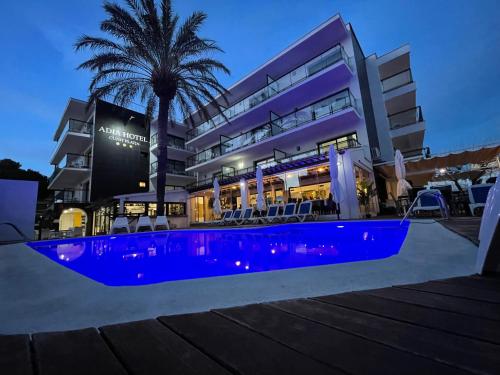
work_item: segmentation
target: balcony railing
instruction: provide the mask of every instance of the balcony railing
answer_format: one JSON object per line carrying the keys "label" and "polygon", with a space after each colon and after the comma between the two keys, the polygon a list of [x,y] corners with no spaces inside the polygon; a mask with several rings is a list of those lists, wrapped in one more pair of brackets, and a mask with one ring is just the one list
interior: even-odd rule
{"label": "balcony railing", "polygon": [[68,189],[66,190],[59,190],[55,191],[54,197],[55,203],[84,203],[88,202],[88,190],[82,190]]}
{"label": "balcony railing", "polygon": [[410,125],[418,123],[423,121],[423,117],[421,107],[420,106],[413,108],[393,114],[388,117],[390,125],[390,129],[393,130],[401,128]]}
{"label": "balcony railing", "polygon": [[[185,145],[185,141],[186,140],[175,137],[169,137],[167,141],[167,146],[171,148],[175,148],[175,149],[191,151],[193,149],[192,148]],[[156,133],[151,136],[151,142],[150,140],[151,147],[157,146],[158,142],[158,133]]]}
{"label": "balcony railing", "polygon": [[413,82],[412,74],[410,69],[408,69],[391,76],[381,81],[384,93],[386,93]]}
{"label": "balcony railing", "polygon": [[[318,157],[328,154],[328,147],[321,148],[316,148],[309,150],[296,153],[284,153],[279,157],[268,163],[266,167],[260,166],[265,174],[270,174],[284,172],[281,169],[284,165],[286,169],[288,163],[291,170],[294,168],[294,162],[296,162],[310,158]],[[256,166],[246,168],[237,170],[226,168],[224,173],[219,174],[219,182],[223,185],[248,174],[256,172]],[[337,151],[351,148],[361,147],[361,144],[355,138],[351,138],[344,141],[334,144],[334,146]],[[203,186],[213,185],[213,177],[212,177],[201,180],[199,180],[187,186],[188,188],[193,189]]]}
{"label": "balcony railing", "polygon": [[[189,176],[193,177],[195,173],[185,171],[185,164],[180,162],[177,166],[177,163],[167,163],[166,172],[168,174],[178,175],[183,176]],[[158,161],[151,163],[150,174],[152,175],[157,173],[158,171]]]}
{"label": "balcony railing", "polygon": [[200,164],[231,152],[248,146],[312,122],[321,118],[335,113],[350,107],[356,108],[356,100],[349,90],[344,90],[338,93],[309,106],[297,110],[290,114],[275,119],[265,124],[233,138],[221,137],[221,143],[211,148],[192,156],[187,159],[187,166],[190,167]]}
{"label": "balcony railing", "polygon": [[[226,118],[230,119],[242,113],[247,111],[274,96],[299,83],[342,60],[349,66],[349,59],[342,45],[337,45],[299,67],[279,78],[270,82],[263,88],[251,95],[240,101],[223,111]],[[188,131],[187,135],[188,141],[205,133],[222,125],[225,121],[224,116],[219,114],[205,122]]]}
{"label": "balcony railing", "polygon": [[67,153],[58,166],[55,166],[54,171],[49,178],[49,184],[52,182],[62,169],[67,168],[71,168],[86,169],[90,168],[90,155],[86,155]]}
{"label": "balcony railing", "polygon": [[61,135],[63,135],[68,132],[84,134],[92,134],[93,130],[93,124],[91,123],[86,122],[74,119],[69,119],[65,126],[65,127]]}

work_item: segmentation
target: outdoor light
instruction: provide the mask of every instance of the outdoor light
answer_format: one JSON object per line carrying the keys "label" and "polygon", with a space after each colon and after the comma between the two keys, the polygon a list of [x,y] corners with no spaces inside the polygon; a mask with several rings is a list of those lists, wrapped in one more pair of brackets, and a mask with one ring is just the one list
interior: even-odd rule
{"label": "outdoor light", "polygon": [[241,261],[237,261],[236,260],[235,265],[239,267],[241,265]]}
{"label": "outdoor light", "polygon": [[244,163],[243,162],[239,162],[238,164],[238,168],[241,169],[243,169],[244,165]]}
{"label": "outdoor light", "polygon": [[440,174],[445,174],[446,172],[446,168],[440,168],[439,171]]}
{"label": "outdoor light", "polygon": [[242,182],[240,182],[240,186],[243,187],[244,187],[244,183]]}

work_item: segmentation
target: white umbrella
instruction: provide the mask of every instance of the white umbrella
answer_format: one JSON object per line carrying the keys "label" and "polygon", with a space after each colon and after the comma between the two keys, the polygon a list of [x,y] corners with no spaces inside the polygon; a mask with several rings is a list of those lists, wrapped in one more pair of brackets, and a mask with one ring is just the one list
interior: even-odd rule
{"label": "white umbrella", "polygon": [[334,199],[337,204],[341,201],[342,197],[341,187],[338,178],[339,173],[338,168],[338,157],[336,151],[332,143],[329,147],[329,166],[331,183],[330,184],[330,191]]}
{"label": "white umbrella", "polygon": [[240,181],[241,202],[241,209],[244,210],[247,208],[247,185],[245,179],[242,178]]}
{"label": "white umbrella", "polygon": [[405,179],[406,175],[406,171],[404,162],[403,157],[399,149],[395,153],[395,172],[397,179],[397,195],[398,197],[407,195],[409,189],[412,189],[412,187]]}
{"label": "white umbrella", "polygon": [[265,210],[265,204],[264,189],[263,178],[263,174],[262,170],[260,166],[258,166],[256,170],[257,195],[257,203],[256,201],[257,209],[258,211],[262,211]]}
{"label": "white umbrella", "polygon": [[213,211],[214,215],[219,216],[222,214],[222,211],[220,199],[220,188],[217,177],[215,177],[214,182],[214,187],[213,196],[214,200],[213,205]]}

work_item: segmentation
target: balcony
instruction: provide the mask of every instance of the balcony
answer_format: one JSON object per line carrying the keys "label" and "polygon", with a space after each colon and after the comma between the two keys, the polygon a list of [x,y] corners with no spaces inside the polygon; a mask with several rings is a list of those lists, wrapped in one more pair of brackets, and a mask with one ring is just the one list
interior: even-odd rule
{"label": "balcony", "polygon": [[294,129],[305,126],[316,121],[341,112],[347,109],[352,109],[356,110],[356,100],[349,90],[344,90],[338,93],[309,106],[303,108],[281,117],[277,117],[270,122],[249,131],[233,138],[224,137],[222,136],[219,144],[190,157],[187,160],[187,167],[190,168],[215,159],[221,156],[229,154],[261,142],[269,138],[277,136],[288,132]]}
{"label": "balcony", "polygon": [[213,117],[209,120],[188,131],[187,136],[188,142],[227,123],[226,119],[230,120],[256,107],[290,88],[298,85],[309,78],[323,71],[337,63],[343,61],[349,68],[349,59],[342,46],[339,44],[283,76],[275,80],[268,76],[268,84],[263,88],[228,108],[223,111],[223,115],[219,114]]}
{"label": "balcony", "polygon": [[407,69],[392,76],[388,77],[381,81],[384,94],[391,91],[404,86],[413,82],[412,74],[411,69]]}
{"label": "balcony", "polygon": [[[193,154],[194,153],[193,149],[185,144],[185,140],[181,138],[173,136],[169,136],[167,142],[167,147],[171,149],[169,155],[175,158],[182,158],[189,154]],[[151,150],[154,155],[158,156],[158,133],[156,133],[151,136],[150,144]]]}
{"label": "balcony", "polygon": [[93,124],[91,123],[73,119],[69,119],[66,124],[58,140],[58,143],[54,152],[51,158],[51,164],[58,164],[64,156],[69,153],[83,153],[91,144],[93,129]]}
{"label": "balcony", "polygon": [[423,144],[425,129],[425,123],[420,106],[393,114],[388,117],[390,126],[390,133],[393,142],[393,146],[401,150],[416,149],[422,148]]}
{"label": "balcony", "polygon": [[55,168],[53,173],[49,179],[48,189],[55,190],[71,189],[79,184],[80,184],[90,177],[90,155],[70,154],[68,153],[59,164]]}
{"label": "balcony", "polygon": [[[172,163],[170,160],[167,164],[166,173],[167,174],[179,176],[194,177],[194,174],[185,170],[185,163],[176,161]],[[150,174],[151,175],[156,175],[158,170],[158,161],[151,163]]]}
{"label": "balcony", "polygon": [[[264,175],[271,175],[323,163],[328,161],[328,148],[315,148],[310,150],[296,153],[283,153],[275,154],[274,160],[265,166],[261,165],[262,170]],[[256,166],[248,168],[236,170],[227,169],[222,168],[219,177],[219,181],[220,185],[227,185],[238,181],[242,178],[249,179],[255,178]],[[187,186],[189,192],[197,191],[213,187],[213,177],[207,179],[199,180]],[[334,145],[337,151],[352,148],[358,148],[362,146],[354,139],[348,139],[347,141],[338,143]]]}
{"label": "balcony", "polygon": [[55,203],[87,203],[89,195],[87,190],[65,189],[67,190],[59,190],[55,191],[54,198]]}
{"label": "balcony", "polygon": [[420,106],[413,108],[393,114],[388,117],[391,130],[394,130],[413,125],[424,121],[421,108]]}

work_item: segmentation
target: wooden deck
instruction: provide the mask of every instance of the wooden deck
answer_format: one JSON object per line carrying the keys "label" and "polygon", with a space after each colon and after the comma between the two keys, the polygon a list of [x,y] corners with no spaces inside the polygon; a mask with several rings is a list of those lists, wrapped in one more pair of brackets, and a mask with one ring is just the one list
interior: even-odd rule
{"label": "wooden deck", "polygon": [[41,375],[66,374],[235,374],[365,374],[372,373],[395,374],[431,374],[500,373],[500,276],[471,276],[396,287],[312,298],[249,305],[194,314],[161,317],[149,320],[74,331],[22,335],[0,336],[0,374],[37,374]]}
{"label": "wooden deck", "polygon": [[474,243],[474,244],[479,245],[479,232],[481,220],[481,217],[450,217],[450,220],[444,220],[439,222],[448,229],[468,239]]}

